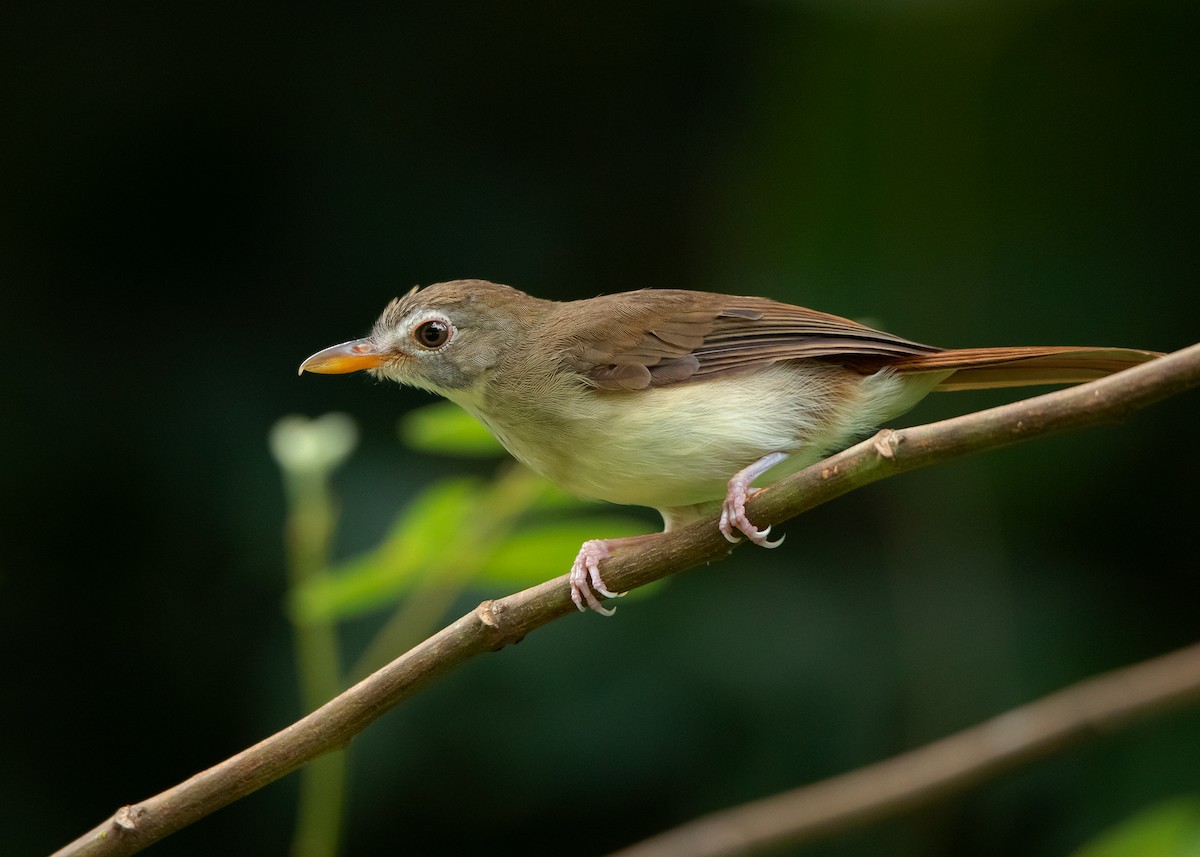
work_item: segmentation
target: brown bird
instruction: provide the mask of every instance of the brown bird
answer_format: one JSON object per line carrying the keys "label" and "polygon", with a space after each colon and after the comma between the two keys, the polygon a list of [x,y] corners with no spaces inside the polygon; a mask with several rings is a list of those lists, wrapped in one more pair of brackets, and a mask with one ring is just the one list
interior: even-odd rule
{"label": "brown bird", "polygon": [[[747,519],[745,508],[756,480],[768,483],[799,470],[911,408],[931,391],[1082,382],[1161,356],[1154,352],[1118,348],[1042,347],[939,348],[910,341],[837,316],[761,298],[676,290],[641,290],[570,302],[542,300],[510,287],[479,280],[458,280],[413,290],[389,303],[369,336],[324,349],[303,361],[300,372],[345,373],[359,370],[442,395],[475,415],[520,462],[578,496],[657,508],[669,530],[721,511],[719,530],[733,543],[743,536],[766,548],[779,545]],[[615,550],[651,536],[584,542],[570,572],[571,595],[576,605],[610,615],[597,596],[614,597],[603,581],[598,564]]]}

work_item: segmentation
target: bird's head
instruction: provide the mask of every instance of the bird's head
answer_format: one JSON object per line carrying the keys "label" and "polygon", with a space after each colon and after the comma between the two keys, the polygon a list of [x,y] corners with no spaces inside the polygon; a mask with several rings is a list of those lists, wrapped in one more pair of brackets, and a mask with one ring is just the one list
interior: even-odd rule
{"label": "bird's head", "polygon": [[531,317],[546,303],[513,288],[480,280],[456,280],[413,290],[389,303],[367,337],[338,344],[313,354],[300,365],[300,372],[336,374],[367,370],[370,374],[453,397],[454,392],[466,392],[500,360],[505,350],[519,340]]}

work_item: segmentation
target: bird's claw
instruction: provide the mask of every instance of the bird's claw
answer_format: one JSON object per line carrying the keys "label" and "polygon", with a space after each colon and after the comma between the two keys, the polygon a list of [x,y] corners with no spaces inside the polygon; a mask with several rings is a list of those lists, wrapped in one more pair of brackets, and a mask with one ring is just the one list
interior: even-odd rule
{"label": "bird's claw", "polygon": [[583,544],[571,568],[570,577],[571,599],[582,613],[589,609],[606,616],[610,616],[616,611],[602,605],[597,595],[607,598],[621,597],[626,593],[616,593],[609,590],[600,575],[599,566],[600,561],[613,555],[610,544],[604,540],[590,540]]}
{"label": "bird's claw", "polygon": [[773,541],[768,540],[772,526],[759,530],[748,518],[745,513],[745,503],[762,489],[748,488],[735,478],[731,480],[729,492],[723,504],[719,527],[722,534],[730,543],[737,544],[743,535],[753,543],[765,548],[772,549],[782,544],[787,534]]}

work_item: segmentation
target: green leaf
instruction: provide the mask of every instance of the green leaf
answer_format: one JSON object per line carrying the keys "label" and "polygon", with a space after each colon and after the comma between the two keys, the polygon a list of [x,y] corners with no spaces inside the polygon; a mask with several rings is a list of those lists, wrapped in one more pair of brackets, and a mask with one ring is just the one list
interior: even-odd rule
{"label": "green leaf", "polygon": [[614,538],[645,533],[647,529],[645,523],[632,518],[612,516],[589,516],[533,525],[523,528],[501,543],[484,562],[482,577],[507,585],[531,585],[567,572],[583,541],[596,538]]}
{"label": "green leaf", "polygon": [[529,507],[530,511],[549,511],[560,512],[564,510],[585,510],[612,509],[612,505],[602,501],[588,500],[581,499],[567,492],[555,485],[543,479],[545,486]]}
{"label": "green leaf", "polygon": [[290,595],[290,608],[297,621],[325,620],[353,616],[391,603],[404,594],[424,572],[437,572],[439,556],[446,545],[453,542],[456,530],[468,519],[475,500],[484,489],[484,483],[475,477],[440,480],[420,494],[406,507],[393,526],[389,535],[378,549],[337,566],[328,573],[294,590]]}
{"label": "green leaf", "polygon": [[400,420],[399,431],[402,441],[411,448],[424,452],[449,455],[490,457],[504,454],[504,449],[483,424],[453,403],[443,401],[409,412]]}
{"label": "green leaf", "polygon": [[1073,857],[1200,857],[1200,795],[1188,795],[1167,801],[1142,812],[1108,830],[1074,853]]}

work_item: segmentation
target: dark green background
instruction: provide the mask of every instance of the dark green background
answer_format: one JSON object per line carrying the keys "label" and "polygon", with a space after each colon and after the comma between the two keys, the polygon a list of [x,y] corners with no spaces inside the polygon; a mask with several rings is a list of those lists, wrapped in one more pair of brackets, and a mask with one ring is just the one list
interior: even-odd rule
{"label": "dark green background", "polygon": [[[481,276],[561,299],[654,285],[763,295],[860,318],[933,344],[1120,344],[1171,351],[1198,339],[1200,6],[1189,2],[812,2],[270,7],[238,4],[39,4],[0,15],[0,270],[4,359],[0,625],[6,721],[0,799],[5,853],[40,853],[285,725],[299,714],[284,616],[280,489],[264,436],[280,415],[345,410],[362,423],[365,444],[336,482],[344,507],[340,555],[374,545],[406,498],[429,479],[488,466],[411,456],[394,441],[395,417],[427,397],[355,378],[295,377],[297,362],[317,348],[363,333],[387,299],[417,283]],[[876,485],[791,523],[781,551],[740,550],[731,561],[687,574],[608,620],[578,615],[458,671],[373,727],[354,745],[347,853],[598,854],[704,812],[847,770],[943,735],[1083,677],[1191,642],[1197,636],[1197,397],[1191,393],[1113,427],[1057,438]],[[1200,788],[1200,712],[1164,716],[1015,773],[964,798],[797,853],[820,855],[1059,855],[1156,800]],[[155,854],[282,854],[291,835],[294,777],[171,838]],[[936,398],[906,419],[920,421],[1014,398],[1000,393]],[[371,629],[348,630],[351,651]]]}

